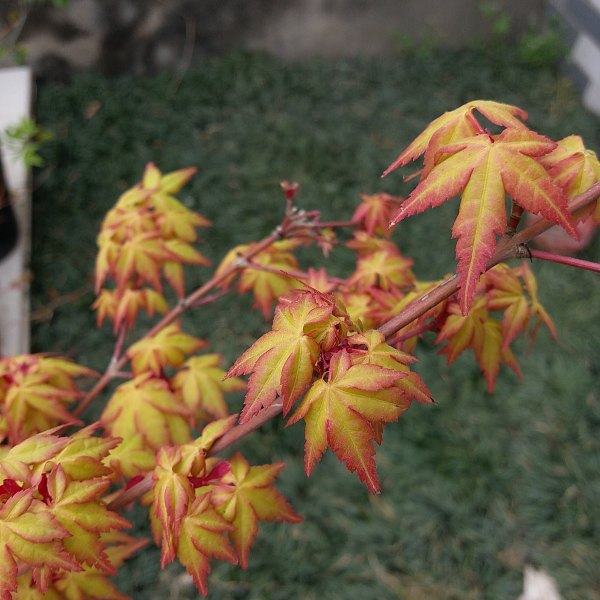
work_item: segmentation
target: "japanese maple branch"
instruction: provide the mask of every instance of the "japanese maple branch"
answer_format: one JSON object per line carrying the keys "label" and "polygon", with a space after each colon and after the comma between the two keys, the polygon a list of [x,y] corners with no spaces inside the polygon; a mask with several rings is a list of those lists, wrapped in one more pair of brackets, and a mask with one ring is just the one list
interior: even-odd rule
{"label": "japanese maple branch", "polygon": [[[458,275],[454,275],[412,303],[396,316],[378,328],[388,338],[453,294],[458,290]],[[239,441],[282,412],[282,403],[276,403],[261,411],[250,420],[229,430],[211,449],[209,455],[220,452]],[[506,259],[520,256],[519,247],[553,226],[552,222],[543,220],[532,224],[513,236],[501,241],[494,255],[487,265],[487,270]],[[113,499],[108,505],[109,510],[118,510],[145,494],[152,488],[152,477],[150,473],[140,481]],[[568,208],[572,212],[585,207],[600,197],[600,182],[571,201]],[[211,288],[235,271],[237,267],[231,267]],[[268,246],[267,241],[273,236],[270,236],[261,242],[262,249]],[[194,300],[198,300],[200,288],[194,295]],[[243,257],[248,261],[253,257],[248,254]],[[166,325],[174,319],[169,320],[165,316]],[[154,329],[158,330],[158,324]],[[202,287],[208,286],[209,282]]]}
{"label": "japanese maple branch", "polygon": [[276,402],[262,410],[252,418],[244,423],[236,426],[231,429],[220,438],[211,448],[208,454],[211,455],[216,454],[236,443],[282,412],[283,406],[281,402]]}
{"label": "japanese maple branch", "polygon": [[[383,324],[379,329],[386,337],[392,336],[398,331],[453,294],[459,289],[458,278],[455,273],[448,279],[412,303],[391,320]],[[502,240],[487,267],[487,270],[506,259],[520,257],[520,249],[522,245],[555,225],[551,221],[542,220],[530,225],[514,236]],[[282,405],[277,403],[261,411],[250,420],[229,430],[211,449],[211,453],[217,453],[237,442],[281,412]],[[569,211],[574,212],[587,206],[600,197],[600,183],[597,183],[586,191],[572,200],[569,204]],[[410,335],[417,334],[415,329]]]}
{"label": "japanese maple branch", "polygon": [[[379,330],[387,339],[398,331],[458,291],[459,287],[459,277],[455,274],[432,290],[422,296],[409,305],[397,315],[379,327]],[[502,238],[493,256],[486,266],[486,270],[507,259],[520,257],[519,247],[554,226],[553,222],[542,219],[527,227],[510,237]],[[589,205],[600,197],[600,181],[570,201],[568,208],[573,213]]]}

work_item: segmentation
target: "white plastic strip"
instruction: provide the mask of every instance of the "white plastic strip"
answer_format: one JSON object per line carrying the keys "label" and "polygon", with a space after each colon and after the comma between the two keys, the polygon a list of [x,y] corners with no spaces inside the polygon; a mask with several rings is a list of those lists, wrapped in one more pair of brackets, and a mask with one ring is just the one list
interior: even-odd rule
{"label": "white plastic strip", "polygon": [[[2,158],[7,185],[11,193],[14,210],[19,228],[19,240],[13,251],[0,262],[0,352],[3,356],[28,352],[30,343],[29,310],[29,284],[28,267],[30,247],[31,223],[31,198],[28,169],[24,165],[21,157],[15,155],[2,143]],[[18,124],[22,119],[31,116],[32,86],[32,78],[30,69],[25,67],[0,69],[0,136],[9,127]]]}

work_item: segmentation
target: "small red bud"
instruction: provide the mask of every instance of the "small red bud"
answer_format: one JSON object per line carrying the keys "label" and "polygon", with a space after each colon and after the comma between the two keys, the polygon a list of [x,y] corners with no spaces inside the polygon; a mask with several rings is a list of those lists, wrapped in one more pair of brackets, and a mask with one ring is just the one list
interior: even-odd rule
{"label": "small red bud", "polygon": [[284,193],[285,199],[290,202],[295,196],[299,186],[298,182],[290,182],[285,180],[280,183],[280,185]]}

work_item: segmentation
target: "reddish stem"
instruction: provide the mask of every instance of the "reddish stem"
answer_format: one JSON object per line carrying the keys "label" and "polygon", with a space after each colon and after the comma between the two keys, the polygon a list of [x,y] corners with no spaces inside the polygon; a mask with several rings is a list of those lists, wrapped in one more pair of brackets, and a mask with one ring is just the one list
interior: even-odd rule
{"label": "reddish stem", "polygon": [[[249,261],[248,262],[247,268],[289,277],[293,279],[298,279],[303,281],[308,278],[308,274],[301,271],[289,270],[285,270],[275,267],[259,264],[255,262]],[[345,279],[329,276],[326,278],[331,282],[337,284],[341,284],[345,283]]]}
{"label": "reddish stem", "polygon": [[535,250],[530,250],[531,257],[537,259],[556,263],[587,270],[598,273],[600,273],[600,263],[585,260],[567,256],[555,254],[543,251]]}
{"label": "reddish stem", "polygon": [[403,342],[413,337],[418,336],[426,332],[434,329],[436,325],[434,320],[433,322],[429,322],[423,323],[420,326],[408,331],[404,332],[400,332],[387,340],[388,345],[394,346]]}
{"label": "reddish stem", "polygon": [[511,203],[511,211],[508,226],[506,232],[507,235],[514,235],[520,222],[524,210],[525,209],[513,200]]}
{"label": "reddish stem", "polygon": [[127,329],[123,323],[118,333],[118,336],[110,363],[110,365],[114,365],[119,361],[122,351],[124,343],[126,337]]}
{"label": "reddish stem", "polygon": [[210,455],[216,454],[240,440],[250,433],[254,431],[273,418],[282,412],[283,405],[279,401],[268,407],[263,409],[257,414],[249,420],[242,424],[237,425],[226,433],[213,445],[208,453]]}

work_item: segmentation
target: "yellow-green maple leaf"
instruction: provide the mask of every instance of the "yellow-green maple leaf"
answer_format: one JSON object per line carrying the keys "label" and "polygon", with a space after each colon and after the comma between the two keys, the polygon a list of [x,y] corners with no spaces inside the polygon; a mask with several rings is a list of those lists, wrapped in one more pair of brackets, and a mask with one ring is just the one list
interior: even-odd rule
{"label": "yellow-green maple leaf", "polygon": [[132,369],[135,375],[149,372],[155,375],[160,375],[167,366],[180,367],[183,363],[186,356],[206,346],[205,341],[182,332],[180,326],[176,323],[172,323],[153,336],[144,338],[132,345],[126,354],[131,358]]}
{"label": "yellow-green maple leaf", "polygon": [[212,492],[220,514],[234,526],[228,533],[233,541],[241,567],[247,569],[250,549],[258,532],[258,521],[282,521],[294,523],[301,521],[301,517],[296,513],[285,499],[273,486],[275,479],[285,465],[280,463],[252,467],[240,453],[236,453],[229,461],[231,470],[221,479],[222,485]]}
{"label": "yellow-green maple leaf", "polygon": [[327,379],[319,379],[311,386],[287,424],[293,424],[301,419],[305,419],[305,469],[308,476],[329,445],[339,459],[344,462],[349,470],[356,473],[372,493],[378,493],[380,489],[375,466],[373,441],[380,439],[377,424],[394,421],[404,412],[408,404],[400,390],[394,385],[404,374],[372,364],[352,364],[351,356],[345,349],[335,353],[331,359]]}
{"label": "yellow-green maple leaf", "polygon": [[[290,251],[300,244],[295,240],[282,240],[275,243],[252,258],[252,263],[258,267],[249,266],[244,269],[240,277],[238,288],[241,294],[252,289],[255,300],[254,305],[260,309],[265,319],[268,319],[271,313],[273,302],[301,285],[295,278],[288,276],[286,272],[298,270],[298,263],[295,257]],[[263,267],[269,270],[263,270],[259,267]]]}
{"label": "yellow-green maple leaf", "polygon": [[35,488],[29,488],[15,494],[0,506],[0,598],[10,599],[17,588],[17,575],[19,567],[61,569],[78,572],[82,567],[64,549],[63,540],[70,535],[41,501],[33,498]]}
{"label": "yellow-green maple leaf", "polygon": [[[278,395],[282,396],[284,415],[301,396],[310,384],[313,374],[313,367],[320,351],[319,343],[315,339],[323,328],[327,327],[333,311],[333,305],[315,294],[306,293],[290,297],[284,302],[279,304],[275,312],[272,331],[265,334],[240,356],[228,372],[228,377],[251,373],[245,400],[245,405],[240,417],[240,422],[244,422],[264,408],[270,406]],[[311,327],[311,335],[306,334]]]}
{"label": "yellow-green maple leaf", "polygon": [[87,565],[114,576],[116,571],[104,549],[100,534],[109,531],[132,527],[127,519],[107,509],[102,500],[109,486],[109,480],[95,479],[84,481],[71,481],[60,464],[55,466],[48,476],[48,491],[51,500],[47,508],[70,535],[63,542],[66,550],[82,565]]}
{"label": "yellow-green maple leaf", "polygon": [[246,386],[242,380],[231,377],[223,380],[226,372],[220,368],[222,357],[218,354],[208,354],[189,358],[178,372],[172,379],[174,389],[178,395],[190,409],[193,415],[198,419],[206,420],[222,418],[227,416],[228,410],[224,397],[224,393],[244,390]]}
{"label": "yellow-green maple leaf", "polygon": [[199,592],[205,597],[208,593],[206,580],[210,570],[209,558],[213,557],[236,564],[236,553],[228,543],[226,534],[233,529],[232,525],[217,512],[210,502],[210,494],[205,494],[197,497],[191,505],[188,512],[182,519],[179,533],[177,557],[181,563],[192,577]]}
{"label": "yellow-green maple leaf", "polygon": [[149,448],[158,449],[162,446],[188,442],[191,436],[188,422],[189,410],[177,399],[164,379],[155,378],[149,373],[145,373],[118,387],[107,404],[101,416],[101,421],[107,432],[113,436],[125,438],[138,433],[142,435],[145,443]]}

